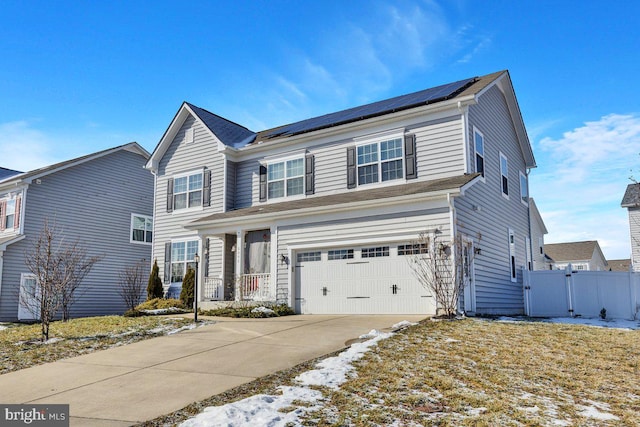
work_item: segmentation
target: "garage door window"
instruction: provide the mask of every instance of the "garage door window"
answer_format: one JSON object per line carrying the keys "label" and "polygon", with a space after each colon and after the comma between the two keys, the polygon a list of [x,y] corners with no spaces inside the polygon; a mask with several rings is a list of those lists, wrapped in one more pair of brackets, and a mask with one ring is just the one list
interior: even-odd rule
{"label": "garage door window", "polygon": [[364,248],[361,250],[361,254],[362,258],[367,258],[384,257],[389,256],[389,246],[383,246],[385,247]]}
{"label": "garage door window", "polygon": [[328,253],[328,260],[332,260],[353,259],[354,257],[354,250],[352,249],[341,249],[339,250],[329,250]]}
{"label": "garage door window", "polygon": [[298,263],[302,262],[317,261],[321,261],[321,254],[320,250],[315,252],[302,252],[297,254],[297,261]]}
{"label": "garage door window", "polygon": [[425,242],[420,244],[416,244],[398,245],[398,255],[409,255],[428,254],[428,246]]}

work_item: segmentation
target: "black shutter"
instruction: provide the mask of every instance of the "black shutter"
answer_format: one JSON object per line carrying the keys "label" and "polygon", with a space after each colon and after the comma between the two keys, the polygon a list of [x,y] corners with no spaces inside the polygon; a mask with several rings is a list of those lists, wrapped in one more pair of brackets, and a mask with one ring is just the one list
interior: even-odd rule
{"label": "black shutter", "polygon": [[206,207],[210,206],[211,202],[210,200],[211,198],[211,170],[204,170],[203,175],[203,206]]}
{"label": "black shutter", "polygon": [[405,158],[406,172],[406,179],[413,179],[417,178],[416,151],[416,144],[415,135],[409,134],[404,137]]}
{"label": "black shutter", "polygon": [[347,188],[351,189],[356,187],[357,183],[356,178],[356,173],[357,169],[356,164],[356,147],[347,147]]}
{"label": "black shutter", "polygon": [[204,261],[203,265],[204,273],[204,277],[208,277],[209,273],[209,255],[210,239],[206,237],[203,251],[204,249],[204,255],[203,259]]}
{"label": "black shutter", "polygon": [[310,195],[314,194],[314,165],[315,167],[314,155],[308,153],[305,157],[305,194]]}
{"label": "black shutter", "polygon": [[259,201],[263,202],[267,200],[267,167],[263,165],[260,166],[259,175]]}
{"label": "black shutter", "polygon": [[171,242],[166,242],[165,245],[164,269],[164,282],[165,286],[170,284],[170,280],[171,258]]}
{"label": "black shutter", "polygon": [[174,182],[173,178],[169,178],[167,182],[167,194],[166,209],[169,213],[173,211],[173,192]]}

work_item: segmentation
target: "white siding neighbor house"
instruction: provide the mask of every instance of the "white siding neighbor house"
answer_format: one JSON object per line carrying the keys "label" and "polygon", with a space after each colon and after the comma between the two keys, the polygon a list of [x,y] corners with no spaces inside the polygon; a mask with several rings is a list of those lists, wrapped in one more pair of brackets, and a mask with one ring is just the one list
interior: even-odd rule
{"label": "white siding neighbor house", "polygon": [[570,263],[573,271],[609,271],[609,266],[605,258],[597,241],[584,241],[580,242],[574,242],[550,244],[545,244],[545,252],[550,260],[552,270],[564,270]]}
{"label": "white siding neighbor house", "polygon": [[634,271],[640,271],[640,183],[629,184],[626,190],[622,201],[621,206],[628,209],[631,243],[631,263]]}
{"label": "white siding neighbor house", "polygon": [[121,146],[24,173],[0,168],[0,321],[33,320],[35,316],[19,301],[37,290],[37,283],[25,264],[25,253],[31,250],[43,227],[45,220],[67,241],[78,241],[87,251],[87,255],[102,257],[82,283],[77,292],[78,300],[72,307],[70,315],[74,317],[109,314],[122,314],[126,308],[118,292],[119,271],[142,260],[149,264],[151,257],[153,199],[153,176],[144,167],[150,154],[135,142]]}
{"label": "white siding neighbor house", "polygon": [[533,264],[529,212],[528,174],[535,162],[508,71],[500,71],[258,132],[249,129],[186,102],[179,109],[146,165],[156,179],[153,256],[158,260],[166,291],[176,295],[187,267],[195,266],[196,253],[199,257],[199,301],[262,300],[288,304],[300,313],[436,313],[434,297],[419,285],[409,266],[408,258],[422,249],[414,244],[421,232],[436,233],[445,241],[459,235],[474,246],[464,268],[468,285],[459,304],[468,314],[493,313],[516,314],[523,312],[522,269]]}

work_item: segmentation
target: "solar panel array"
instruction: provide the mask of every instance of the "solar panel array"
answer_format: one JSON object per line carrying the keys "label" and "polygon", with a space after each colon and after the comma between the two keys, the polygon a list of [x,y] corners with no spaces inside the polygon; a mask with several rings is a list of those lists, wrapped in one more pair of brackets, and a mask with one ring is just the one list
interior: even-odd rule
{"label": "solar panel array", "polygon": [[476,77],[447,84],[373,103],[301,121],[273,129],[262,134],[261,138],[268,139],[283,136],[290,136],[347,123],[396,111],[447,99],[454,96],[476,81]]}

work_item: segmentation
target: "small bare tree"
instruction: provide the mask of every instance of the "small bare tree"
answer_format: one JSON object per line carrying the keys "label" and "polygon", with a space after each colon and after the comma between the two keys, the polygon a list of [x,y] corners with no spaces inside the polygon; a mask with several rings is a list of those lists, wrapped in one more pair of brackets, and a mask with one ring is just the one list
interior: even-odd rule
{"label": "small bare tree", "polygon": [[473,260],[472,242],[463,238],[459,233],[453,239],[446,241],[439,235],[440,231],[429,233],[423,231],[413,246],[412,256],[408,258],[409,264],[416,278],[423,287],[432,293],[436,301],[437,313],[449,318],[455,317],[458,312],[459,301],[470,276],[469,268]]}
{"label": "small bare tree", "polygon": [[35,288],[31,295],[20,298],[20,305],[41,322],[42,340],[49,340],[49,325],[62,308],[63,316],[68,319],[70,307],[75,300],[76,294],[82,280],[100,257],[89,257],[78,241],[67,245],[57,229],[45,220],[41,232],[31,248],[25,254],[25,263],[30,272],[35,276]]}
{"label": "small bare tree", "polygon": [[128,310],[132,310],[142,302],[145,290],[145,282],[147,279],[147,263],[145,259],[142,260],[133,265],[127,267],[119,273],[119,294],[122,298]]}

